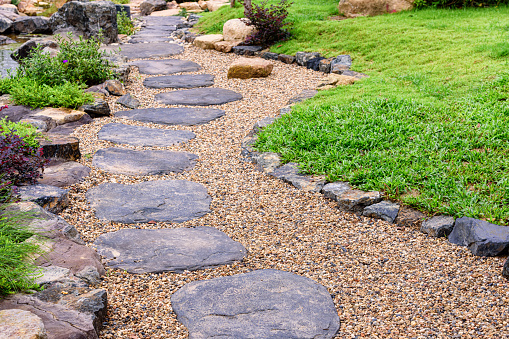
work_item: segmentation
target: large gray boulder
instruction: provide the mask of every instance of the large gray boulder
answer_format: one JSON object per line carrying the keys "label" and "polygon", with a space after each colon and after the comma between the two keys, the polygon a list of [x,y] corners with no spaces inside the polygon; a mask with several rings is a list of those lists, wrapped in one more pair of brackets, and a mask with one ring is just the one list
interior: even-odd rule
{"label": "large gray boulder", "polygon": [[40,34],[48,33],[51,31],[48,18],[40,16],[21,16],[14,21],[12,25],[12,29],[16,34],[23,33],[31,34],[34,33],[42,33]]}
{"label": "large gray boulder", "polygon": [[467,246],[474,255],[481,256],[494,256],[505,253],[509,247],[509,227],[492,224],[485,221],[467,217],[463,217],[456,220],[453,231],[451,233],[448,238],[450,242],[462,246]]}
{"label": "large gray boulder", "polygon": [[72,1],[63,5],[56,13],[52,15],[49,21],[50,26],[53,32],[59,32],[72,31],[82,35],[86,38],[97,37],[101,30],[104,43],[108,44],[118,42],[117,11],[114,3],[107,1],[98,1],[86,2]]}
{"label": "large gray boulder", "polygon": [[0,33],[3,33],[11,29],[13,22],[13,21],[1,15],[0,16]]}
{"label": "large gray boulder", "polygon": [[195,281],[186,285],[172,295],[171,303],[179,321],[189,330],[190,338],[291,338],[306,338],[325,339],[334,337],[340,326],[339,318],[331,297],[326,288],[310,279],[287,272],[275,270],[258,270],[253,272],[203,281]]}
{"label": "large gray boulder", "polygon": [[150,15],[152,12],[157,11],[165,10],[167,8],[167,4],[166,1],[162,0],[145,0],[139,5],[141,13],[144,16]]}

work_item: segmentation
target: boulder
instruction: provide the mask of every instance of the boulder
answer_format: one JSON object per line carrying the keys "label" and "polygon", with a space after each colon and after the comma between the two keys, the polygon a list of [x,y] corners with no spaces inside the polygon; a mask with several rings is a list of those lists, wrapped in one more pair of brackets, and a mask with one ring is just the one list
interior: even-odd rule
{"label": "boulder", "polygon": [[19,14],[18,7],[10,3],[7,3],[5,4],[0,5],[0,10],[2,11],[6,11],[20,15]]}
{"label": "boulder", "polygon": [[84,114],[82,118],[80,120],[60,125],[50,130],[49,133],[51,135],[57,135],[70,136],[74,131],[77,127],[87,124],[91,123],[93,121],[91,117],[87,114]]}
{"label": "boulder", "polygon": [[233,52],[238,55],[253,56],[257,55],[263,48],[260,46],[236,46],[232,48],[232,50]]}
{"label": "boulder", "polygon": [[338,197],[343,193],[351,189],[350,185],[346,182],[332,182],[334,183],[329,183],[324,186],[321,191],[321,192],[325,197],[335,201],[338,201]]}
{"label": "boulder", "polygon": [[106,116],[110,116],[111,114],[111,110],[109,105],[108,102],[102,99],[97,99],[92,103],[86,104],[82,106],[81,106],[80,110],[81,109],[86,113],[90,115],[90,117],[95,118]]}
{"label": "boulder", "polygon": [[398,214],[400,208],[399,204],[393,203],[389,201],[381,201],[381,202],[371,205],[365,208],[362,214],[364,216],[371,217],[384,220],[390,223],[394,222]]}
{"label": "boulder", "polygon": [[0,338],[7,338],[30,339],[47,339],[48,337],[42,319],[31,312],[19,309],[8,309],[0,311]]}
{"label": "boulder", "polygon": [[342,75],[331,73],[325,78],[322,81],[317,87],[318,89],[325,90],[337,87],[338,86],[343,86],[350,85],[354,83],[360,79],[357,78],[352,76]]}
{"label": "boulder", "polygon": [[200,36],[195,38],[193,44],[197,47],[204,49],[215,49],[214,44],[220,41],[223,41],[223,35],[219,34],[209,34],[211,35],[206,35]]}
{"label": "boulder", "polygon": [[253,125],[252,133],[251,134],[253,135],[258,133],[263,129],[272,124],[277,120],[277,118],[271,117],[267,117],[257,122]]}
{"label": "boulder", "polygon": [[254,26],[248,25],[250,23],[249,19],[231,19],[226,22],[223,26],[223,36],[225,41],[231,41],[238,40],[245,41],[246,38],[254,33],[256,30]]}
{"label": "boulder", "polygon": [[180,10],[176,8],[172,8],[174,9],[169,9],[158,11],[153,12],[149,15],[152,16],[159,17],[174,16],[179,14]]}
{"label": "boulder", "polygon": [[230,53],[234,47],[238,46],[238,45],[243,42],[240,40],[236,40],[232,41],[219,41],[214,44],[215,51],[216,50],[223,53]]}
{"label": "boulder", "polygon": [[166,10],[166,1],[162,0],[144,0],[139,6],[142,15],[145,16],[149,15],[155,11],[159,11]]}
{"label": "boulder", "polygon": [[212,12],[216,11],[222,7],[230,4],[220,1],[207,1],[207,7],[210,12]]}
{"label": "boulder", "polygon": [[319,71],[325,73],[330,73],[331,69],[331,64],[332,60],[335,60],[332,58],[327,58],[329,59],[324,59],[320,60],[319,67]]}
{"label": "boulder", "polygon": [[320,65],[322,60],[326,60],[326,58],[320,56],[320,57],[313,58],[307,61],[306,63],[306,67],[307,69],[311,69],[315,71],[319,71],[320,69]]}
{"label": "boulder", "polygon": [[140,106],[140,101],[135,98],[134,98],[128,93],[119,98],[116,102],[116,103],[128,108],[134,109]]}
{"label": "boulder", "polygon": [[47,117],[53,120],[57,126],[60,125],[80,120],[84,116],[85,112],[64,108],[46,108],[41,111],[33,114],[32,113],[32,117]]}
{"label": "boulder", "polygon": [[[16,43],[17,42],[13,40],[6,36],[4,36],[0,35],[0,45],[4,45]],[[1,102],[1,98],[0,100],[0,104],[4,104]]]}
{"label": "boulder", "polygon": [[339,207],[345,210],[352,211],[356,212],[362,210],[367,206],[378,203],[382,200],[382,195],[380,192],[376,191],[367,192],[359,190],[354,189],[352,190],[346,191],[337,196],[337,201]]}
{"label": "boulder", "polygon": [[415,209],[411,208],[407,206],[402,206],[399,211],[398,215],[394,223],[399,226],[420,228],[421,225],[426,216],[425,214]]}
{"label": "boulder", "polygon": [[340,55],[334,59],[330,62],[330,72],[333,73],[339,74],[343,74],[343,72],[349,70],[352,64],[352,60],[350,56],[351,55]]}
{"label": "boulder", "polygon": [[12,24],[12,30],[17,34],[23,33],[30,34],[41,34],[50,33],[51,30],[48,18],[40,16],[35,16],[31,17],[27,16],[21,16],[15,20]]}
{"label": "boulder", "polygon": [[288,103],[289,105],[292,104],[304,101],[308,99],[313,98],[317,93],[318,95],[318,91],[314,90],[304,90],[300,92],[300,93],[293,97],[289,99]]}
{"label": "boulder", "polygon": [[53,48],[57,48],[58,44],[54,41],[37,38],[36,39],[32,39],[24,43],[19,47],[11,54],[11,58],[17,61],[21,60],[28,57],[36,47],[41,46],[43,49],[47,47]]}
{"label": "boulder", "polygon": [[22,200],[33,202],[53,213],[58,213],[67,207],[69,203],[68,190],[66,190],[53,186],[39,184],[37,185],[23,186],[18,188],[19,193]]}
{"label": "boulder", "polygon": [[447,236],[453,231],[455,221],[454,217],[441,215],[439,216],[435,216],[430,219],[423,222],[420,229],[423,233],[427,233],[429,235],[433,237],[442,237]]}
{"label": "boulder", "polygon": [[260,52],[260,57],[267,60],[278,60],[279,55],[278,53],[266,52],[262,52],[261,54]]}
{"label": "boulder", "polygon": [[485,221],[467,217],[463,217],[456,220],[452,231],[448,238],[450,242],[462,246],[467,246],[472,253],[473,254],[479,256],[494,256],[506,253],[509,246],[509,227],[492,224]]}
{"label": "boulder", "polygon": [[505,277],[509,279],[509,257],[505,262],[503,267],[502,274]]}
{"label": "boulder", "polygon": [[0,33],[3,33],[8,31],[11,29],[13,22],[13,21],[5,17],[0,15]]}
{"label": "boulder", "polygon": [[287,64],[291,64],[295,62],[295,57],[290,55],[281,54],[278,56],[278,60],[282,62]]}
{"label": "boulder", "polygon": [[115,4],[109,1],[94,1],[88,2],[72,1],[66,3],[55,13],[50,18],[49,23],[53,32],[57,32],[74,31],[79,34],[83,34],[84,38],[97,37],[100,31],[106,45],[107,44],[118,42],[117,15]]}
{"label": "boulder", "polygon": [[315,58],[320,57],[320,53],[316,52],[297,52],[295,57],[296,59],[297,64],[300,66],[306,66],[308,61]]}
{"label": "boulder", "polygon": [[269,152],[258,153],[253,152],[251,155],[251,161],[256,165],[256,169],[261,171],[265,173],[270,173],[275,171],[281,164],[281,159],[277,153]]}
{"label": "boulder", "polygon": [[49,185],[59,187],[64,187],[72,185],[81,181],[90,174],[90,168],[74,161],[65,162],[54,164],[45,167],[42,178],[38,180],[39,184]]}
{"label": "boulder", "polygon": [[201,11],[202,9],[198,3],[196,2],[184,2],[179,5],[179,7],[184,9],[188,11]]}
{"label": "boulder", "polygon": [[120,81],[116,80],[108,80],[104,83],[104,87],[111,95],[120,96],[124,95],[127,93],[123,85]]}
{"label": "boulder", "polygon": [[62,135],[47,133],[41,141],[40,139],[40,144],[43,150],[43,155],[45,158],[57,160],[69,161],[73,161],[77,160],[81,158],[81,154],[79,148],[79,139]]}
{"label": "boulder", "polygon": [[253,78],[266,77],[270,75],[273,69],[273,64],[266,60],[259,58],[240,58],[231,64],[229,68],[227,78],[237,78],[244,79]]}
{"label": "boulder", "polygon": [[340,0],[338,7],[339,13],[350,18],[362,16],[374,16],[389,13],[399,12],[405,10],[409,10],[413,8],[413,0]]}

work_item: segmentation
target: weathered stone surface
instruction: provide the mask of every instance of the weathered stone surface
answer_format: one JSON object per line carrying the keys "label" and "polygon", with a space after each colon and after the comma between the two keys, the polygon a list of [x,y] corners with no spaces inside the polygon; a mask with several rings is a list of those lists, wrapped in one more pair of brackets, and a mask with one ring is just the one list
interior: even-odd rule
{"label": "weathered stone surface", "polygon": [[296,63],[300,66],[306,66],[307,62],[308,61],[315,58],[320,57],[320,53],[316,52],[297,52],[295,57],[296,61]]}
{"label": "weathered stone surface", "polygon": [[287,64],[293,64],[295,61],[295,57],[290,55],[280,54],[279,53],[278,60],[280,61]]}
{"label": "weathered stone surface", "polygon": [[252,134],[256,134],[258,133],[264,128],[274,123],[277,119],[277,118],[270,117],[266,117],[266,118],[256,122],[253,127]]}
{"label": "weathered stone surface", "polygon": [[169,60],[141,60],[130,63],[138,68],[141,74],[157,75],[166,75],[183,72],[193,72],[201,70],[201,66],[199,64],[186,60],[173,59]]}
{"label": "weathered stone surface", "polygon": [[359,80],[358,78],[350,76],[331,73],[324,79],[322,81],[317,87],[318,88],[324,90],[333,88],[339,86],[351,85],[352,84]]}
{"label": "weathered stone surface", "polygon": [[116,80],[108,80],[104,83],[104,87],[111,95],[120,96],[125,95],[126,91],[123,85],[120,81]]}
{"label": "weathered stone surface", "polygon": [[58,163],[51,165],[45,167],[42,178],[38,180],[38,183],[41,184],[59,187],[64,187],[72,185],[81,182],[84,178],[88,176],[90,172],[90,168],[79,163],[72,161],[67,162]]}
{"label": "weathered stone surface", "polygon": [[294,97],[290,99],[289,98],[288,104],[298,103],[311,98],[315,96],[318,92],[319,91],[313,90],[303,90],[303,91]]}
{"label": "weathered stone surface", "polygon": [[182,222],[200,217],[208,213],[211,199],[207,192],[206,187],[200,184],[183,180],[166,180],[162,181],[152,181],[131,185],[123,185],[115,183],[102,184],[91,189],[87,192],[86,196],[92,208],[96,209],[96,216],[100,219],[105,219],[118,222],[133,223],[153,221],[172,222]]}
{"label": "weathered stone surface", "polygon": [[85,38],[96,37],[101,33],[105,44],[109,44],[118,42],[117,15],[116,5],[109,1],[94,1],[88,2],[72,1],[66,3],[54,14],[50,18],[49,23],[53,32],[58,32],[73,31],[83,35]]}
{"label": "weathered stone surface", "polygon": [[17,122],[18,122],[25,117],[31,114],[32,112],[30,108],[25,106],[9,105],[8,104],[8,108],[1,111],[0,112],[0,119],[6,118],[8,121]]}
{"label": "weathered stone surface", "polygon": [[234,46],[236,47],[232,47],[232,52],[238,55],[249,56],[254,56],[258,54],[263,48],[260,46]]}
{"label": "weathered stone surface", "polygon": [[145,43],[156,43],[169,42],[174,41],[173,39],[169,37],[159,36],[133,36],[129,41],[130,44]]}
{"label": "weathered stone surface", "polygon": [[185,152],[159,151],[155,150],[147,150],[141,151],[119,148],[99,149],[94,155],[93,161],[93,165],[105,171],[110,173],[132,175],[155,175],[173,173],[179,173],[191,169],[195,164],[195,160],[199,157],[191,153]]}
{"label": "weathered stone surface", "polygon": [[433,237],[441,237],[448,236],[452,231],[454,227],[455,219],[454,217],[448,216],[438,215],[440,216],[435,216],[430,219],[423,222],[420,229],[423,233],[427,233],[429,235]]}
{"label": "weathered stone surface", "polygon": [[345,71],[349,70],[352,64],[352,60],[350,55],[340,55],[331,61],[331,68],[330,72],[332,73],[341,74]]}
{"label": "weathered stone surface", "polygon": [[173,9],[168,9],[151,13],[150,16],[155,17],[153,16],[160,17],[166,17],[175,16],[179,14],[180,12],[180,10],[176,8],[171,8]]}
{"label": "weathered stone surface", "polygon": [[95,118],[106,116],[110,116],[111,114],[111,110],[109,105],[107,101],[102,99],[97,99],[92,103],[83,105],[81,108],[84,112],[90,115],[90,117]]}
{"label": "weathered stone surface", "polygon": [[188,11],[201,11],[201,9],[200,5],[196,2],[183,2],[179,4],[180,8],[183,8],[187,10]]}
{"label": "weathered stone surface", "polygon": [[292,273],[274,270],[258,270],[253,272],[189,283],[173,294],[171,298],[172,308],[176,312],[178,320],[189,330],[191,338],[210,338],[214,337],[233,338],[313,338],[320,339],[333,338],[339,329],[340,321],[332,299],[326,288],[310,279]]}
{"label": "weathered stone surface", "polygon": [[413,0],[375,0],[377,1],[369,0],[340,0],[338,7],[339,13],[347,17],[352,18],[362,16],[374,16],[389,13],[399,12],[405,10],[409,10],[413,8]]}
{"label": "weathered stone surface", "polygon": [[320,67],[321,61],[327,59],[325,58],[320,56],[320,57],[313,58],[307,61],[306,63],[306,67],[307,69],[311,69],[315,71],[319,71]]}
{"label": "weathered stone surface", "polygon": [[382,200],[382,196],[380,192],[375,191],[367,192],[355,189],[353,190],[346,191],[337,196],[338,206],[343,209],[351,211],[361,211],[367,206],[380,202]]}
{"label": "weathered stone surface", "polygon": [[43,49],[47,47],[55,48],[58,47],[57,43],[51,40],[45,40],[38,38],[34,38],[36,39],[31,39],[20,46],[11,54],[11,58],[18,61],[28,57],[36,47],[41,46],[39,47]]}
{"label": "weathered stone surface", "polygon": [[407,206],[401,206],[397,217],[395,223],[400,226],[407,227],[411,227],[420,228],[423,221],[426,217],[425,214],[417,210]]}
{"label": "weathered stone surface", "polygon": [[206,35],[200,36],[195,38],[193,44],[197,47],[204,49],[214,49],[214,45],[216,42],[223,41],[223,35],[219,34],[209,34],[211,35]]}
{"label": "weathered stone surface", "polygon": [[194,228],[162,229],[158,230],[138,229],[126,229],[101,235],[94,243],[99,253],[109,261],[107,265],[114,268],[125,270],[130,273],[156,273],[170,271],[180,273],[186,270],[198,270],[231,263],[242,260],[246,254],[246,249],[239,243],[232,240],[224,233],[212,227],[198,227]]}
{"label": "weathered stone surface", "polygon": [[393,203],[389,201],[381,201],[381,202],[367,206],[364,210],[362,214],[364,216],[371,217],[384,220],[390,223],[394,222],[398,214],[400,208],[399,204]]}
{"label": "weathered stone surface", "polygon": [[140,104],[139,100],[134,98],[128,93],[128,94],[122,96],[115,102],[125,107],[129,108],[134,109],[140,106]]}
{"label": "weathered stone surface", "polygon": [[505,277],[509,279],[509,257],[505,262],[503,267],[502,274]]}
{"label": "weathered stone surface", "polygon": [[47,132],[52,129],[56,127],[57,127],[57,125],[55,121],[49,117],[43,116],[28,116],[20,120],[20,122],[29,124],[36,128],[39,132]]}
{"label": "weathered stone surface", "polygon": [[219,105],[243,99],[242,95],[233,91],[219,88],[199,88],[197,89],[193,89],[169,92],[167,93],[160,93],[155,95],[155,100],[168,105],[193,105],[198,106]]}
{"label": "weathered stone surface", "polygon": [[41,116],[50,118],[54,121],[56,125],[60,125],[80,120],[84,116],[85,112],[64,108],[46,108],[41,111],[36,113],[31,114],[32,117],[37,117]]}
{"label": "weathered stone surface", "polygon": [[225,114],[225,111],[217,109],[203,108],[148,108],[146,109],[138,109],[127,111],[120,111],[115,113],[115,116],[138,121],[149,122],[166,125],[180,125],[189,126],[205,124],[221,117]]}
{"label": "weathered stone surface", "polygon": [[251,157],[253,163],[257,165],[257,169],[265,173],[270,173],[276,170],[281,164],[281,159],[277,153],[267,152],[261,153],[253,153]]}
{"label": "weathered stone surface", "polygon": [[245,39],[256,31],[255,27],[251,25],[248,25],[250,19],[232,19],[225,22],[223,26],[223,37],[225,41],[230,41],[239,40],[244,41]]}
{"label": "weathered stone surface", "polygon": [[86,282],[89,285],[96,285],[100,283],[100,274],[95,266],[85,266],[83,269],[78,272],[75,273],[75,276]]}
{"label": "weathered stone surface", "polygon": [[35,279],[35,283],[42,285],[47,285],[51,284],[55,282],[62,281],[69,278],[70,269],[52,265],[47,267],[40,267],[40,272],[38,273],[42,275]]}
{"label": "weathered stone surface", "polygon": [[52,135],[59,135],[70,136],[74,131],[77,127],[87,124],[91,123],[93,121],[91,117],[87,114],[84,114],[82,118],[80,120],[55,127],[55,128],[50,129],[49,133]]}
{"label": "weathered stone surface", "polygon": [[291,106],[288,106],[281,108],[279,111],[280,116],[282,116],[286,114],[289,114],[291,111],[292,107]]}
{"label": "weathered stone surface", "polygon": [[164,147],[186,142],[192,139],[196,136],[193,132],[187,131],[179,131],[159,129],[137,126],[133,126],[115,123],[114,123],[104,125],[98,134],[98,139],[110,141],[119,144],[127,144],[135,146],[157,146]]}
{"label": "weathered stone surface", "polygon": [[363,73],[347,70],[342,72],[342,75],[356,77],[354,78],[360,79],[364,78],[369,77],[368,75]]}
{"label": "weathered stone surface", "polygon": [[467,246],[472,253],[473,254],[479,256],[494,256],[505,253],[509,247],[509,227],[496,225],[480,220],[467,217],[457,218],[453,229],[448,238],[450,242],[462,246]]}
{"label": "weathered stone surface", "polygon": [[[0,15],[0,33],[3,33],[10,30],[12,26],[13,22],[13,21],[5,17]],[[5,44],[5,42],[4,43],[1,44]],[[5,41],[7,40],[3,40]]]}
{"label": "weathered stone surface", "polygon": [[266,60],[259,58],[240,58],[235,61],[231,64],[229,68],[227,78],[235,78],[246,79],[251,78],[266,77],[270,75],[273,69],[273,64]]}
{"label": "weathered stone surface", "polygon": [[290,184],[299,189],[310,192],[320,192],[324,185],[325,181],[321,179],[310,176],[299,174],[300,171],[297,163],[288,163],[283,166],[278,168],[271,173],[270,174]]}
{"label": "weathered stone surface", "polygon": [[[10,37],[4,36],[0,36],[0,45],[4,45],[16,43],[16,41],[9,38]],[[1,20],[1,15],[0,17],[0,22]],[[1,25],[2,25],[1,21],[0,24]],[[0,75],[1,77],[1,73]],[[6,73],[5,75],[7,75]]]}
{"label": "weathered stone surface", "polygon": [[37,185],[23,186],[18,188],[19,193],[22,200],[30,201],[35,203],[49,211],[53,213],[58,213],[67,207],[69,203],[68,190],[65,190],[58,187],[46,185],[39,184]]}
{"label": "weathered stone surface", "polygon": [[319,65],[319,71],[325,73],[330,73],[331,68],[331,64],[332,60],[335,60],[332,58],[327,58],[329,59],[324,59],[320,60]]}
{"label": "weathered stone surface", "polygon": [[31,312],[18,309],[9,309],[0,311],[0,338],[32,339],[47,339],[48,337],[42,319]]}
{"label": "weathered stone surface", "polygon": [[237,46],[243,41],[239,40],[235,40],[233,41],[221,41],[214,43],[214,46],[215,50],[216,50],[223,53],[229,53],[231,52],[233,47]]}
{"label": "weathered stone surface", "polygon": [[267,60],[278,60],[279,55],[278,53],[266,52],[262,52],[261,54],[260,52],[260,57]]}
{"label": "weathered stone surface", "polygon": [[40,16],[19,16],[12,24],[12,29],[16,34],[25,33],[30,34],[34,34],[38,33],[41,34],[48,33],[51,31],[48,18]]}
{"label": "weathered stone surface", "polygon": [[175,75],[154,77],[146,78],[143,83],[145,87],[154,88],[185,88],[206,87],[214,85],[214,76],[207,74],[198,74],[196,75]]}
{"label": "weathered stone surface", "polygon": [[332,183],[328,183],[322,188],[321,192],[325,197],[335,201],[338,201],[338,197],[343,193],[349,190],[351,190],[351,186],[346,182],[334,182]]}
{"label": "weathered stone surface", "polygon": [[[129,59],[159,58],[167,57],[179,54],[183,52],[183,47],[177,44],[173,43],[167,43],[161,42],[163,43],[139,44],[126,44],[122,45],[120,53]],[[115,48],[111,48],[106,48],[106,50]],[[118,50],[118,46],[113,46],[116,47]]]}
{"label": "weathered stone surface", "polygon": [[144,0],[139,6],[141,14],[141,15],[145,16],[149,15],[155,11],[159,11],[167,9],[166,8],[166,1],[162,0]]}
{"label": "weathered stone surface", "polygon": [[45,138],[39,141],[42,148],[44,157],[50,159],[60,160],[67,161],[73,161],[77,160],[81,158],[81,154],[79,148],[79,141],[77,138],[56,134],[44,134]]}

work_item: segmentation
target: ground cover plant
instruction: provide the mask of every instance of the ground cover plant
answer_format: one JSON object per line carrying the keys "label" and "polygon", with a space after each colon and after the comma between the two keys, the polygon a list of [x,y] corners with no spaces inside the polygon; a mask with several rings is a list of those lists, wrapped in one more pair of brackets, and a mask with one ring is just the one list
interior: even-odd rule
{"label": "ground cover plant", "polygon": [[[368,18],[360,18],[337,21],[326,19],[335,14],[330,9],[338,4],[334,1],[326,1],[329,5],[295,0],[288,17],[294,20],[291,39],[271,46],[271,52],[293,54],[298,51],[316,51],[327,57],[350,53],[353,59],[353,70],[367,73],[370,77],[353,85],[322,92],[315,98],[296,106],[293,111],[262,132],[257,146],[259,150],[280,153],[285,161],[297,161],[306,173],[326,175],[329,181],[344,180],[363,190],[383,190],[389,197],[431,213],[444,213],[457,216],[470,216],[505,225],[509,224],[508,124],[509,114],[508,58],[509,54],[509,8],[505,6],[485,8],[416,10]],[[215,12],[204,17],[201,29],[214,31],[213,16]],[[224,8],[222,18],[239,10]],[[304,14],[302,8],[307,8],[309,15]]]}
{"label": "ground cover plant", "polygon": [[127,14],[123,9],[119,12],[117,12],[117,21],[118,33],[121,34],[130,35],[134,34],[136,30],[132,21],[127,15]]}

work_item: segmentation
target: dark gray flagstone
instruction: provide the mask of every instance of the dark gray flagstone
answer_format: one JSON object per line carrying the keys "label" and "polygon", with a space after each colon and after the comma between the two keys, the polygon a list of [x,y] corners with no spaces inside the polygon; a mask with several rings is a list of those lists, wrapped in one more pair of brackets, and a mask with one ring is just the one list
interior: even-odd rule
{"label": "dark gray flagstone", "polygon": [[189,108],[157,108],[137,109],[126,111],[120,111],[115,113],[115,116],[137,121],[168,125],[183,125],[188,126],[204,124],[221,117],[225,114],[225,111],[217,109],[205,108]]}
{"label": "dark gray flagstone", "polygon": [[214,76],[206,74],[199,74],[197,75],[179,75],[163,76],[147,78],[143,81],[144,86],[151,88],[185,88],[206,87],[214,85]]}
{"label": "dark gray flagstone", "polygon": [[127,144],[135,146],[159,146],[164,147],[188,141],[192,139],[196,136],[193,132],[187,131],[164,130],[139,126],[133,126],[116,123],[111,123],[103,126],[98,135],[98,139],[110,141],[119,144]]}
{"label": "dark gray flagstone", "polygon": [[161,57],[166,57],[175,55],[179,54],[183,52],[183,47],[177,44],[173,43],[166,43],[162,42],[160,43],[138,44],[125,44],[120,47],[120,54],[123,55],[129,59],[139,59]]}
{"label": "dark gray flagstone", "polygon": [[233,91],[219,88],[198,88],[196,89],[174,91],[155,95],[155,100],[168,105],[193,105],[200,106],[219,105],[243,99],[242,95]]}
{"label": "dark gray flagstone", "polygon": [[168,60],[140,60],[132,62],[130,64],[138,67],[140,74],[159,75],[167,75],[176,73],[187,72],[193,72],[201,70],[201,66],[198,64],[187,60],[172,59]]}

